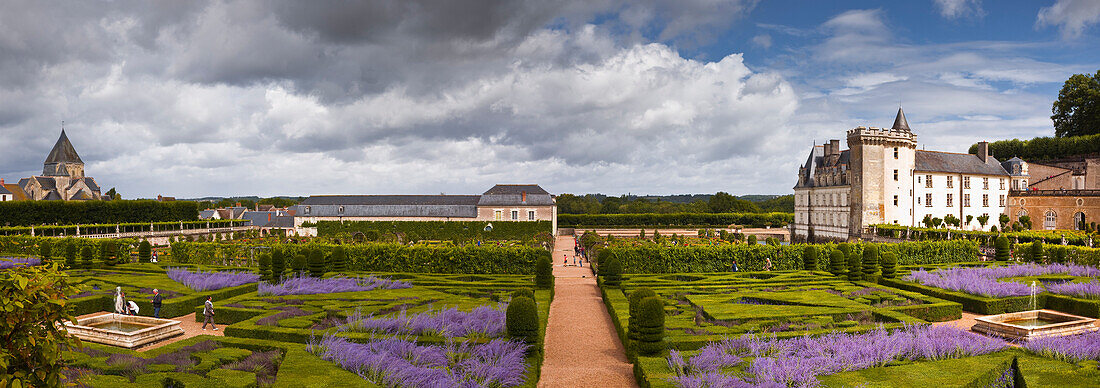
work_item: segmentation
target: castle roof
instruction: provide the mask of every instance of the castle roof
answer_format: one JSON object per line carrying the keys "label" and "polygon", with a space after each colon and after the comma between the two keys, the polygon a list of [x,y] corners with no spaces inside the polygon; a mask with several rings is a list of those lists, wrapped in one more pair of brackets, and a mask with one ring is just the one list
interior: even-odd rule
{"label": "castle roof", "polygon": [[903,111],[900,106],[893,126],[890,128],[897,130],[911,131]]}
{"label": "castle roof", "polygon": [[62,130],[60,136],[47,158],[44,164],[67,163],[77,163],[84,164],[75,150],[68,138],[64,130]]}
{"label": "castle roof", "polygon": [[985,175],[996,175],[1005,176],[1009,175],[1002,166],[1000,162],[991,156],[984,162],[976,155],[920,150],[916,150],[914,170],[922,172],[940,172]]}

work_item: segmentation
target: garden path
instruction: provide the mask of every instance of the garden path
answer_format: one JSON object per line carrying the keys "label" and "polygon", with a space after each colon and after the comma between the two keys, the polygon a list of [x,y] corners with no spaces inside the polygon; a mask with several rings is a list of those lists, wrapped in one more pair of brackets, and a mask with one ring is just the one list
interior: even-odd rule
{"label": "garden path", "polygon": [[572,265],[574,240],[572,236],[557,236],[553,255],[555,283],[554,298],[551,304],[545,337],[545,356],[538,387],[636,387],[632,369],[603,301],[601,294],[589,265],[575,266],[563,266],[561,261],[564,255]]}

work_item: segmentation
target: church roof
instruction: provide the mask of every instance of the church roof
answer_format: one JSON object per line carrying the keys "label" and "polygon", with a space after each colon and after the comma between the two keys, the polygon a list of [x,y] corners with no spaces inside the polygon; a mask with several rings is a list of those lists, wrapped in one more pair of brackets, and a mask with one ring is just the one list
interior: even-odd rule
{"label": "church roof", "polygon": [[902,108],[899,107],[899,109],[893,125],[891,128],[897,130],[911,131],[908,124]]}
{"label": "church roof", "polygon": [[46,164],[63,163],[83,163],[68,138],[64,130],[62,130],[59,138],[44,163]]}
{"label": "church roof", "polygon": [[1009,175],[1002,166],[1000,162],[991,156],[987,158],[987,162],[983,163],[977,155],[930,151],[919,150],[915,151],[915,171],[924,172],[940,172],[982,175],[998,175],[1005,176]]}

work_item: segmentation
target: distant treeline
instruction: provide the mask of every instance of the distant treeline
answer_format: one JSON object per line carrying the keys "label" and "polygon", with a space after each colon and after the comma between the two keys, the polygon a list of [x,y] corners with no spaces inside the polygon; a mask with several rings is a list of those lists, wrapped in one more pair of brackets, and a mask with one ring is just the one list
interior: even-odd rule
{"label": "distant treeline", "polygon": [[767,226],[778,227],[784,226],[793,221],[793,213],[682,213],[662,214],[649,213],[645,214],[558,214],[558,227],[596,227],[600,226],[611,227],[682,226],[697,226],[702,227],[715,226],[738,225],[753,227],[763,227]]}
{"label": "distant treeline", "polygon": [[90,201],[18,201],[0,202],[0,226],[23,226],[47,224],[67,225],[82,224],[102,224],[179,221],[190,221],[198,219],[198,207],[196,202],[182,201],[159,202],[151,200],[119,200],[103,201],[94,200]]}
{"label": "distant treeline", "polygon": [[654,213],[659,214],[682,213],[770,213],[774,212],[793,213],[794,209],[793,195],[773,196],[754,195],[739,197],[722,192],[711,195],[682,195],[655,197],[625,196],[611,197],[598,194],[575,195],[571,194],[561,194],[556,198],[559,214],[631,214]]}
{"label": "distant treeline", "polygon": [[232,197],[228,198],[222,198],[218,200],[198,200],[199,208],[201,210],[232,207],[239,205],[246,208],[253,209],[258,205],[272,205],[277,208],[283,208],[295,205],[305,198],[301,197],[272,197],[268,198],[248,197]]}
{"label": "distant treeline", "polygon": [[[989,143],[989,153],[1002,162],[1014,157],[1018,157],[1026,161],[1039,161],[1081,155],[1100,153],[1100,134],[1092,135],[1060,138],[1054,137],[1037,137],[1030,140],[1021,140],[1017,139],[997,141]],[[976,154],[978,145],[974,144],[969,148],[969,153]]]}

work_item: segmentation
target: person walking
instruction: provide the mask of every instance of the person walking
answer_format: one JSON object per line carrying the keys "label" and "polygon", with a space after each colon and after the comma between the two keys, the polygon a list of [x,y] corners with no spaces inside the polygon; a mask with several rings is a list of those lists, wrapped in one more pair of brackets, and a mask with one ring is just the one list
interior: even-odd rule
{"label": "person walking", "polygon": [[563,267],[566,266],[568,266],[568,256],[565,254],[563,254]]}
{"label": "person walking", "polygon": [[162,297],[159,293],[159,289],[154,289],[153,292],[154,294],[151,303],[154,313],[154,318],[159,318],[159,313],[162,306]]}
{"label": "person walking", "polygon": [[739,272],[739,268],[736,259],[734,259],[732,265],[732,272]]}
{"label": "person walking", "polygon": [[214,309],[211,296],[208,296],[204,306],[204,319],[202,329],[206,330],[207,323],[209,323],[215,332],[218,330],[214,323]]}

